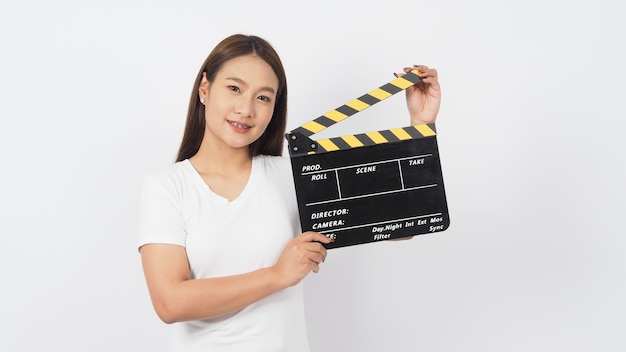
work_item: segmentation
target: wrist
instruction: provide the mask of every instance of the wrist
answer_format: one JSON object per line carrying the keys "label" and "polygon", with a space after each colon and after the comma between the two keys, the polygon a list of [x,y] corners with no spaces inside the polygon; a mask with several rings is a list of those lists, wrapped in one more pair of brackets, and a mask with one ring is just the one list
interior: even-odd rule
{"label": "wrist", "polygon": [[288,287],[292,285],[287,281],[287,277],[281,270],[276,264],[266,269],[268,273],[268,279],[271,286],[274,291],[279,291]]}

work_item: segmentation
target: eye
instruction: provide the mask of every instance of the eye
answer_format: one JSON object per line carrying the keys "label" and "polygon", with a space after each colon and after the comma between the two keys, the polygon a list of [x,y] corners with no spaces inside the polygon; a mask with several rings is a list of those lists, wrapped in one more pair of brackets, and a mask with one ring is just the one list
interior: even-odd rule
{"label": "eye", "polygon": [[240,92],[240,88],[236,86],[232,85],[230,85],[229,84],[228,89],[234,92]]}
{"label": "eye", "polygon": [[258,99],[265,102],[271,102],[271,98],[267,96],[259,96]]}

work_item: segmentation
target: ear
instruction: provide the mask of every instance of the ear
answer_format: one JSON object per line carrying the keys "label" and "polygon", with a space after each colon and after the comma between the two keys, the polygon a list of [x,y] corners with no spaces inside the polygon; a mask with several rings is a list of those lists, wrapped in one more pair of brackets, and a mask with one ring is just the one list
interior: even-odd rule
{"label": "ear", "polygon": [[207,77],[205,72],[203,72],[201,80],[199,86],[198,90],[199,98],[202,102],[207,100],[209,84]]}

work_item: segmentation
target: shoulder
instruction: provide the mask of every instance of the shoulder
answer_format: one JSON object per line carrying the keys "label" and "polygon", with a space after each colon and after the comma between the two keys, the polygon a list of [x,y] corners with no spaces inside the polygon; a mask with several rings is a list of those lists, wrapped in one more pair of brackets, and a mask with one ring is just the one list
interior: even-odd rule
{"label": "shoulder", "polygon": [[168,165],[152,171],[145,174],[143,181],[144,188],[156,188],[173,190],[180,188],[188,177],[188,167],[190,166],[188,160],[183,161],[174,163],[175,164]]}
{"label": "shoulder", "polygon": [[186,169],[189,163],[188,159],[178,162],[158,168],[149,172],[145,176],[146,178],[161,179],[160,180],[177,178],[186,173]]}

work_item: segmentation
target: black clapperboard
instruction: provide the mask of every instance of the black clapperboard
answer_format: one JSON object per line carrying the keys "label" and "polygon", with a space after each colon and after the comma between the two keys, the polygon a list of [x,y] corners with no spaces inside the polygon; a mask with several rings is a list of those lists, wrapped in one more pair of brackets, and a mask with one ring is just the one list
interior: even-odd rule
{"label": "black clapperboard", "polygon": [[434,123],[318,140],[311,140],[312,135],[385,99],[421,81],[418,71],[414,70],[374,90],[285,134],[288,142],[302,230],[319,232],[335,240],[324,247],[329,249],[443,231],[449,227],[449,217]]}

